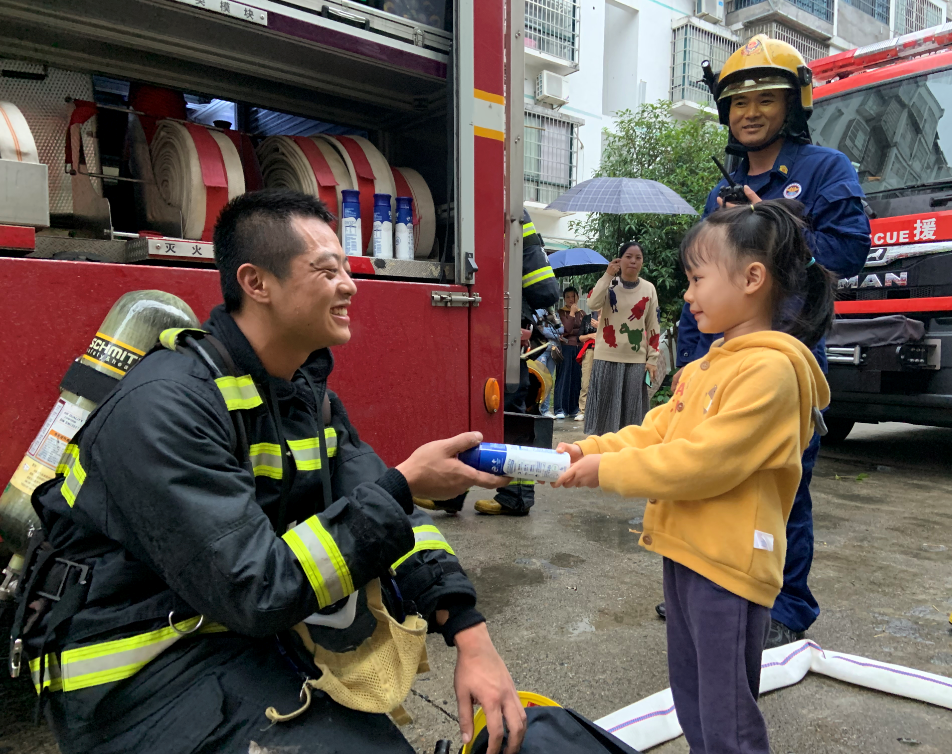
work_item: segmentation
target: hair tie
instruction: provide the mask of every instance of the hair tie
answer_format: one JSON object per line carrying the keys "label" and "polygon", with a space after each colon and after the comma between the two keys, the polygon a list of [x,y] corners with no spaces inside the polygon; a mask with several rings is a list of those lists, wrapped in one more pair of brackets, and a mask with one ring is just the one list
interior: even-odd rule
{"label": "hair tie", "polygon": [[749,203],[750,210],[753,212],[755,212],[755,206],[752,202],[750,205]]}
{"label": "hair tie", "polygon": [[809,262],[805,265],[805,268],[809,268],[811,266],[816,262],[815,258],[811,256],[811,258]]}

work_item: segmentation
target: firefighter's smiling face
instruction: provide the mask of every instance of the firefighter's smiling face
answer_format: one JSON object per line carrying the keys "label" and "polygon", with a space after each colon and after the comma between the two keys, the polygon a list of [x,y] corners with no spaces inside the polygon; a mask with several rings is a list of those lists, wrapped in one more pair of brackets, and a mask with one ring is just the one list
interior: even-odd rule
{"label": "firefighter's smiling face", "polygon": [[304,241],[305,250],[291,260],[289,274],[282,280],[274,279],[275,295],[271,297],[273,316],[284,334],[300,345],[307,345],[309,351],[347,343],[350,339],[349,305],[357,290],[351,277],[349,264],[335,233],[328,224],[317,218],[295,218],[292,222]]}
{"label": "firefighter's smiling face", "polygon": [[769,89],[768,90],[742,93],[733,95],[730,100],[729,123],[730,130],[734,137],[743,145],[750,148],[756,148],[766,143],[776,135],[784,125],[787,113],[787,89]]}

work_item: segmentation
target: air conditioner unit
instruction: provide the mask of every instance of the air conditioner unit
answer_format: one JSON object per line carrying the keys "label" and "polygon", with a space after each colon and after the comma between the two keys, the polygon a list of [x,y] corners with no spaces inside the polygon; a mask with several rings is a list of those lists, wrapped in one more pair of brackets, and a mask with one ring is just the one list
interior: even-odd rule
{"label": "air conditioner unit", "polygon": [[537,102],[549,104],[555,106],[565,105],[569,100],[569,85],[568,78],[549,71],[542,71],[538,76],[537,81],[535,98]]}
{"label": "air conditioner unit", "polygon": [[708,20],[712,22],[723,22],[725,18],[724,0],[696,0],[695,15],[700,18]]}

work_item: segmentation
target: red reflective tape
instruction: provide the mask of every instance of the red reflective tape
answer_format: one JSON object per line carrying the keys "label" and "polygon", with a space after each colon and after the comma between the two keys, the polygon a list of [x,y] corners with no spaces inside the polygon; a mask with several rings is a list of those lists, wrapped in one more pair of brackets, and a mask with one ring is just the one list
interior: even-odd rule
{"label": "red reflective tape", "polygon": [[242,165],[246,192],[258,191],[264,188],[263,178],[253,143],[247,134],[229,128],[225,133],[237,148]]}
{"label": "red reflective tape", "polygon": [[[291,136],[301,150],[308,162],[313,172],[318,185],[319,197],[335,216],[340,216],[341,209],[338,203],[338,196],[336,188],[338,184],[326,159],[320,149],[310,138],[298,136]],[[336,233],[337,227],[336,220],[331,226]]]}
{"label": "red reflective tape", "polygon": [[358,142],[348,136],[336,136],[337,140],[344,148],[351,160],[357,176],[357,188],[360,193],[362,240],[364,247],[362,253],[369,247],[373,234],[373,222],[375,183],[375,176],[366,155]]}
{"label": "red reflective tape", "polygon": [[[78,171],[78,158],[74,163],[74,157],[72,151],[72,147],[71,130],[74,125],[82,125],[98,113],[98,107],[96,103],[82,100],[73,100],[74,108],[71,114],[66,133],[65,146],[65,164],[70,165],[74,171]],[[80,138],[80,151],[82,154],[82,141]]]}
{"label": "red reflective tape", "polygon": [[35,250],[35,228],[20,226],[0,225],[0,247],[14,249],[31,251]]}
{"label": "red reflective tape", "polygon": [[228,190],[227,175],[224,160],[219,145],[204,126],[192,123],[185,124],[193,140],[198,154],[203,183],[206,189],[206,202],[205,223],[201,239],[203,241],[211,241],[215,224],[220,213],[228,201]]}
{"label": "red reflective tape", "polygon": [[412,204],[412,222],[414,226],[418,226],[420,222],[420,218],[418,212],[416,199],[411,187],[403,174],[398,169],[390,167],[393,176],[397,193],[397,197],[409,197],[413,199]]}
{"label": "red reflective tape", "polygon": [[952,311],[952,295],[943,297],[938,297],[853,301],[840,301],[835,303],[835,313],[840,314],[891,313],[910,312]]}

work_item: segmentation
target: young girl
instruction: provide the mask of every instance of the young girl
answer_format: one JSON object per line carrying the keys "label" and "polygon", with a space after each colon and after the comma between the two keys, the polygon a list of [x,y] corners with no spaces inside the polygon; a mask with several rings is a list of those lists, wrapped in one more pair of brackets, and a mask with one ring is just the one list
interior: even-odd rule
{"label": "young girl", "polygon": [[757,706],[762,652],[770,622],[770,609],[782,586],[785,551],[785,524],[799,483],[802,451],[807,445],[829,401],[829,387],[810,349],[830,326],[833,314],[832,277],[813,259],[803,235],[798,202],[775,200],[720,210],[690,230],[681,246],[681,259],[690,283],[685,297],[702,332],[725,333],[704,358],[686,367],[672,400],[648,413],[643,424],[557,448],[571,455],[573,464],[554,486],[601,487],[629,497],[648,497],[640,545],[663,556],[670,684],[677,714],[692,754],[722,753],[769,754],[766,725]]}

